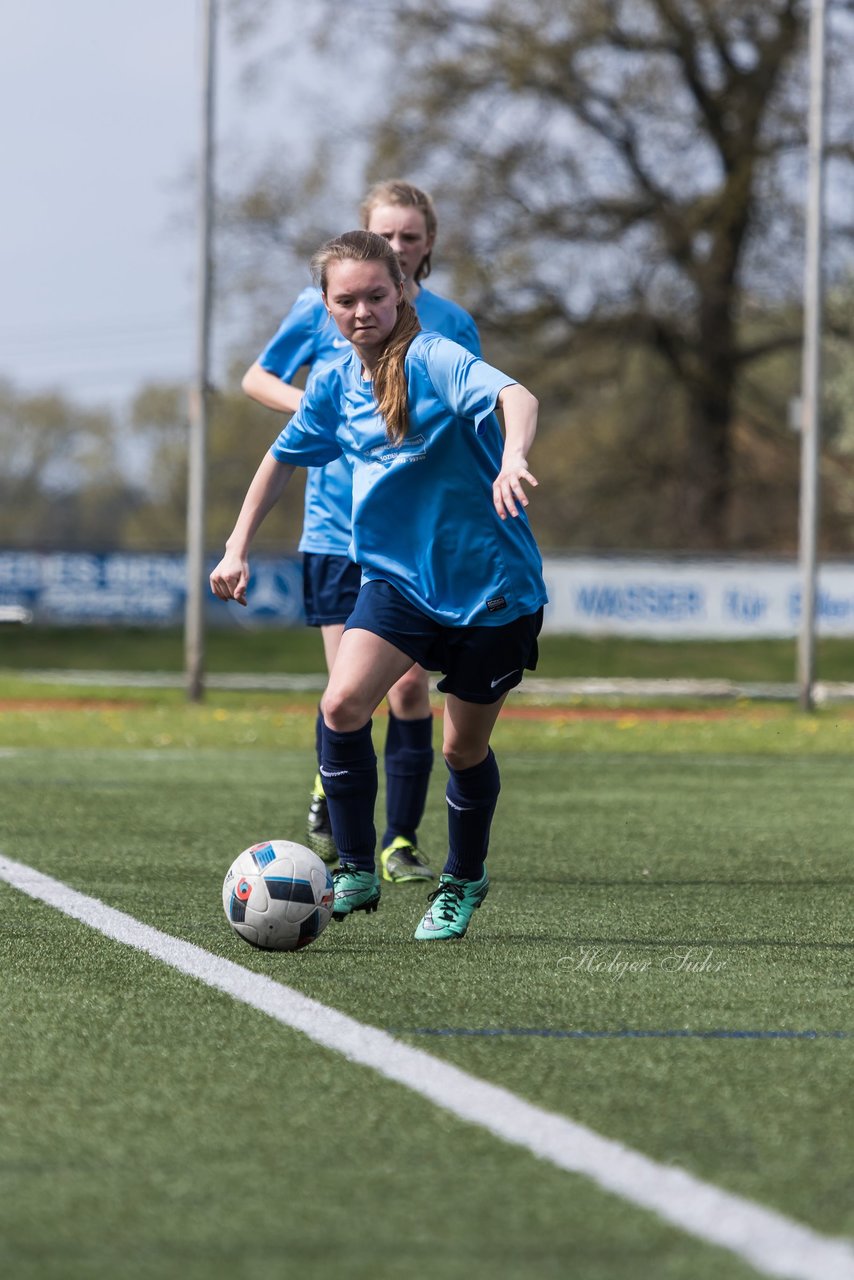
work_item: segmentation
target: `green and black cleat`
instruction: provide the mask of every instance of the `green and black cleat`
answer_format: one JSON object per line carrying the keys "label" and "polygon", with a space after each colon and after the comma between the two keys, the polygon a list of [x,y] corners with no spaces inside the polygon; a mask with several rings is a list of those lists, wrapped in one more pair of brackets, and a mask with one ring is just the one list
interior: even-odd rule
{"label": "green and black cleat", "polygon": [[380,880],[375,871],[364,871],[347,864],[342,864],[332,875],[334,893],[333,920],[340,921],[356,911],[363,911],[369,914],[377,910],[381,894]]}

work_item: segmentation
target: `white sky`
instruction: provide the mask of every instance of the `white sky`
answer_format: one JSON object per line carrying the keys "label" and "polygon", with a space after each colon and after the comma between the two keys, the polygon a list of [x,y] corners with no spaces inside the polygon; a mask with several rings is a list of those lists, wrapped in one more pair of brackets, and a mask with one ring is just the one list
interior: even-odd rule
{"label": "white sky", "polygon": [[[145,380],[190,379],[194,361],[196,266],[194,174],[198,158],[201,108],[200,0],[9,0],[0,6],[0,170],[0,374],[23,391],[55,388],[84,403],[125,404]],[[220,12],[217,70],[217,133],[220,144],[218,180],[244,151],[303,156],[319,123],[306,99],[321,92],[331,119],[366,111],[365,93],[377,79],[375,61],[367,77],[351,58],[347,66],[319,65],[304,31],[311,0],[275,0],[277,31],[261,33],[254,51],[280,41],[295,50],[291,60],[277,60],[263,101],[251,100],[239,89],[234,35],[226,14],[228,0],[218,0]],[[228,342],[220,323],[213,331],[220,360]],[[336,113],[334,98],[339,85],[345,110]]]}
{"label": "white sky", "polygon": [[[22,391],[53,388],[86,403],[121,403],[147,379],[189,378],[193,367],[196,266],[194,172],[198,157],[201,109],[201,1],[195,0],[9,0],[0,13],[0,117],[3,133],[0,163],[3,185],[0,245],[0,373]],[[217,133],[228,143],[264,128],[250,120],[246,97],[239,92],[228,24],[221,15],[219,30]],[[298,21],[297,0],[279,0],[280,15]],[[299,128],[298,107],[287,115],[289,129]]]}

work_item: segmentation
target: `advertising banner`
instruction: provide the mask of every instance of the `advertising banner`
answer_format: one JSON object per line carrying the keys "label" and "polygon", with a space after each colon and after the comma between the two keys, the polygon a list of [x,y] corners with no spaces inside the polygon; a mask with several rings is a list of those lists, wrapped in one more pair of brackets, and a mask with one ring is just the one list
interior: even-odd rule
{"label": "advertising banner", "polygon": [[[116,553],[96,556],[82,553],[41,553],[0,551],[0,607],[20,606],[28,610],[35,622],[54,624],[108,623],[174,626],[183,622],[186,594],[185,555],[179,554]],[[281,626],[300,625],[303,621],[301,561],[296,558],[253,557],[251,581],[247,608],[209,598],[206,612],[208,621],[215,625],[274,623]],[[214,569],[219,557],[211,556],[206,572]]]}
{"label": "advertising banner", "polygon": [[[592,635],[620,635],[667,639],[791,637],[797,634],[801,617],[801,581],[797,564],[756,561],[674,561],[582,557],[549,560],[545,571],[550,600],[544,630]],[[854,636],[854,564],[823,565],[818,576],[816,628],[820,635]]]}
{"label": "advertising banner", "polygon": [[[797,633],[801,614],[801,582],[795,562],[724,560],[666,560],[653,558],[576,556],[545,558],[544,571],[550,599],[545,618],[544,631],[588,635],[618,635],[671,639],[791,637]],[[118,553],[102,555],[0,551],[0,615],[26,611],[37,622],[56,624],[97,624],[178,625],[183,621],[186,590],[183,554]],[[299,557],[253,556],[247,609],[209,598],[206,617],[212,625],[303,625],[301,559]],[[818,575],[817,630],[820,635],[854,636],[854,563],[824,564]],[[212,555],[208,569],[218,560]]]}

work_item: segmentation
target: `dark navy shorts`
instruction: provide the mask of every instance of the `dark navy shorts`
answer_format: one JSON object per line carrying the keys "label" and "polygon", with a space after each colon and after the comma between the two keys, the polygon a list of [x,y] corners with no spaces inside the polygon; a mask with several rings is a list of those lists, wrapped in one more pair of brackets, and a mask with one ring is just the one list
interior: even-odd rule
{"label": "dark navy shorts", "polygon": [[306,620],[308,626],[320,626],[346,622],[355,604],[359,592],[361,580],[361,569],[348,556],[317,553],[303,553],[303,591]]}
{"label": "dark navy shorts", "polygon": [[381,636],[427,670],[445,673],[438,685],[439,691],[452,694],[466,702],[489,704],[495,702],[507,691],[520,683],[525,669],[535,670],[538,659],[538,636],[543,620],[543,609],[499,626],[443,626],[425,614],[386,581],[370,581],[362,587],[345,629],[360,628]]}

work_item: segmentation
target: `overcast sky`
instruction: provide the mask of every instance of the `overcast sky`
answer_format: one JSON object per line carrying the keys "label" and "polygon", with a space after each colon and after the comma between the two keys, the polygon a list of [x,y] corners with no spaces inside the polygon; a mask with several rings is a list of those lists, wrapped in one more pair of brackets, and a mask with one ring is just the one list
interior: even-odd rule
{"label": "overcast sky", "polygon": [[[189,379],[193,370],[197,247],[193,228],[201,107],[201,0],[8,0],[0,6],[0,170],[3,186],[0,244],[0,374],[23,391],[56,388],[83,403],[127,403],[145,380]],[[304,155],[321,122],[315,103],[322,97],[323,126],[373,111],[366,97],[377,80],[377,49],[369,46],[370,75],[357,65],[359,49],[349,48],[347,66],[319,64],[304,30],[311,0],[275,0],[277,30],[261,32],[255,50],[279,43],[294,50],[289,61],[278,57],[267,79],[267,96],[250,98],[240,89],[238,72],[253,46],[238,46],[226,12],[230,0],[217,0],[220,13],[217,65],[218,182],[244,153]],[[214,332],[219,377],[229,338],[219,323]],[[344,109],[333,108],[338,85]]]}
{"label": "overcast sky", "polygon": [[[199,151],[202,0],[8,0],[0,17],[0,118],[3,122],[2,168],[3,190],[0,256],[0,374],[23,391],[53,387],[80,401],[117,403],[130,397],[145,379],[189,378],[193,365],[196,243],[188,217],[194,210],[193,173]],[[237,80],[237,61],[226,21],[221,19],[218,46],[217,133],[226,141],[249,135],[263,140],[263,115],[254,122]],[[299,21],[296,0],[278,0],[282,17]],[[310,121],[299,122],[298,95],[288,115],[289,128],[310,129]]]}

